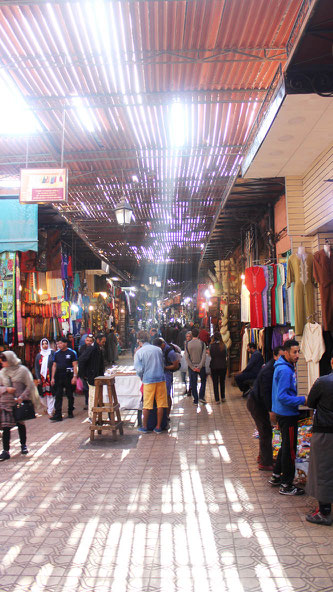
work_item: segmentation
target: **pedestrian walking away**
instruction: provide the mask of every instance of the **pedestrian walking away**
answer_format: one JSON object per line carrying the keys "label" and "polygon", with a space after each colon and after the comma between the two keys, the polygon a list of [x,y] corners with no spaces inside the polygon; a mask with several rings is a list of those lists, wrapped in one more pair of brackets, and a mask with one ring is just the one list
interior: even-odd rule
{"label": "pedestrian walking away", "polygon": [[[199,338],[199,332],[197,328],[192,328],[192,340],[186,343],[185,348],[185,355],[189,371],[190,383],[190,387],[192,391],[193,402],[196,406],[200,400],[201,404],[206,404],[205,396],[206,380],[206,371],[205,367],[206,355],[206,346]],[[200,390],[198,395],[198,379],[199,375],[201,380]]]}
{"label": "pedestrian walking away", "polygon": [[157,411],[157,424],[154,432],[158,434],[162,433],[161,423],[162,423],[164,408],[168,408],[167,391],[165,378],[163,353],[160,348],[150,344],[150,336],[148,332],[141,330],[138,334],[139,349],[136,352],[134,358],[134,367],[143,384],[143,425],[137,429],[142,433],[148,433],[147,423],[150,411],[154,406],[154,400],[156,401]]}
{"label": "pedestrian walking away", "polygon": [[218,405],[221,401],[225,403],[225,382],[227,367],[227,352],[226,347],[222,340],[221,334],[218,331],[213,334],[213,341],[209,348],[211,359],[210,366],[213,385],[215,401]]}
{"label": "pedestrian walking away", "polygon": [[95,392],[95,378],[104,375],[105,368],[104,355],[104,349],[106,341],[106,336],[100,332],[96,337],[95,343],[91,346],[87,347],[79,358],[79,374],[85,378],[88,384],[89,388],[88,411],[88,417],[92,420],[92,409],[94,404]]}

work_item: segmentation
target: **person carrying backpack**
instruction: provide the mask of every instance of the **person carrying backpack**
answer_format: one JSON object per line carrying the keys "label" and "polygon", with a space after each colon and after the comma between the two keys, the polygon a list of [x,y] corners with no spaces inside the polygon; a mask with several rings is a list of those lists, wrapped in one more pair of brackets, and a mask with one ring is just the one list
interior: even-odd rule
{"label": "person carrying backpack", "polygon": [[158,338],[154,340],[153,345],[160,347],[163,353],[164,361],[165,366],[164,367],[167,390],[168,404],[167,417],[169,420],[171,409],[172,403],[172,399],[173,373],[179,370],[180,366],[179,353],[175,351],[175,348],[180,349],[172,344],[166,343],[163,338]]}

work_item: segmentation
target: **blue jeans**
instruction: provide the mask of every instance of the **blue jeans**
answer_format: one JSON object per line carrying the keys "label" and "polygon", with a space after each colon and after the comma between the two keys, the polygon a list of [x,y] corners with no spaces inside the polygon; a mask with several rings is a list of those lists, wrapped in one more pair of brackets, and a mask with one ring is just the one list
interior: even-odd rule
{"label": "blue jeans", "polygon": [[204,399],[205,397],[206,379],[206,372],[205,367],[201,367],[200,373],[194,371],[190,368],[188,369],[189,373],[190,381],[190,386],[192,391],[192,395],[194,399],[194,402],[198,403],[198,392],[197,387],[198,377],[200,374],[201,384],[199,394],[199,399]]}

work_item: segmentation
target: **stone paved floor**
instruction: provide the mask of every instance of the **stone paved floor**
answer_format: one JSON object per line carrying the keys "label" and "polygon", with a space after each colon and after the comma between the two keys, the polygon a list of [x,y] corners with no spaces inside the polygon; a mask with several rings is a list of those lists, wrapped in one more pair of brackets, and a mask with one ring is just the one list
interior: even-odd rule
{"label": "stone paved floor", "polygon": [[90,446],[82,396],[76,398],[75,419],[53,424],[44,416],[28,423],[29,457],[19,455],[17,432],[13,432],[12,459],[0,465],[1,510],[0,551],[0,592],[9,592],[260,592],[333,591],[333,529],[305,523],[304,516],[313,501],[307,498],[284,498],[266,483],[268,475],[259,473],[256,467],[257,441],[252,438],[253,426],[244,402],[234,388],[228,387],[226,404],[218,406],[213,404],[210,379],[206,407],[196,408],[177,383],[171,431],[162,435],[138,435],[134,425],[135,413],[126,414],[125,435],[116,445],[101,439]]}

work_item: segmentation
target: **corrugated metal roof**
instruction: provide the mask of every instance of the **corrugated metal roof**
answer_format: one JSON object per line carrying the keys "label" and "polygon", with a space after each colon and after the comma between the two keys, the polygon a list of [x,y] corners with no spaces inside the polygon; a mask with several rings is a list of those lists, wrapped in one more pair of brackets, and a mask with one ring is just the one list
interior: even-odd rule
{"label": "corrugated metal roof", "polygon": [[[2,71],[10,75],[42,125],[42,132],[28,137],[0,137],[1,174],[17,174],[21,166],[59,166],[61,158],[62,125],[65,120],[64,164],[70,169],[69,203],[58,208],[104,257],[133,271],[138,262],[189,261],[199,257],[209,235],[220,201],[232,179],[236,177],[250,130],[278,68],[285,63],[287,42],[303,0],[121,0],[37,2],[0,2],[0,42]],[[134,222],[126,234],[115,224],[114,207],[124,193],[134,211]]]}

